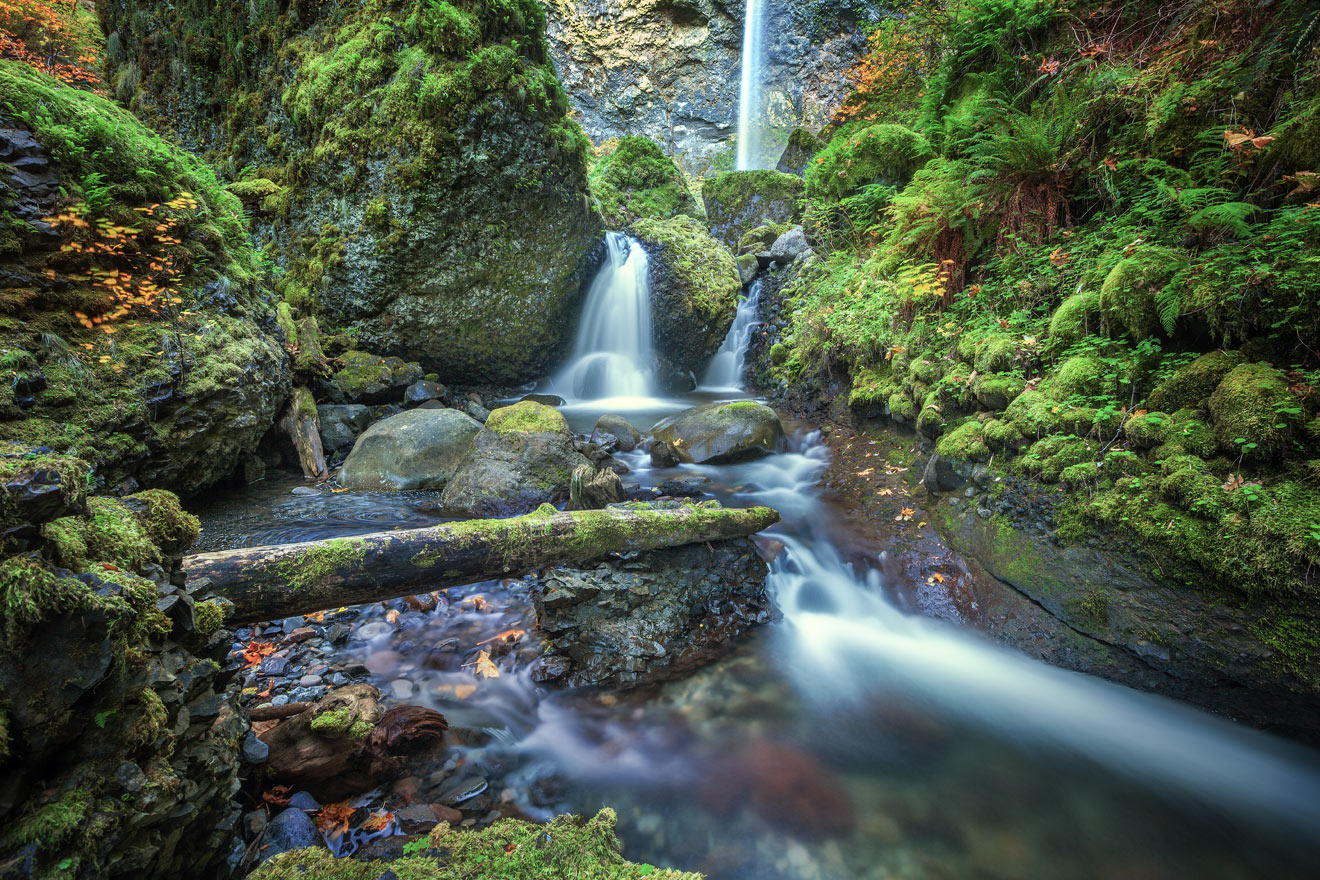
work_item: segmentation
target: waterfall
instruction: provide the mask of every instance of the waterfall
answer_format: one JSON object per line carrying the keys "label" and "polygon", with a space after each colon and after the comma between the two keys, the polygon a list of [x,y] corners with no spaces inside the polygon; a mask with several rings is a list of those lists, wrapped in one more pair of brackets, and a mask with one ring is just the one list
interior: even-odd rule
{"label": "waterfall", "polygon": [[607,234],[608,258],[593,281],[584,306],[584,311],[570,360],[550,386],[561,395],[571,400],[649,397],[653,392],[655,361],[652,338],[650,292],[647,277],[647,255],[638,242],[621,233],[611,232]]}
{"label": "waterfall", "polygon": [[741,65],[736,170],[751,170],[764,167],[761,147],[764,119],[762,104],[762,0],[746,0]]}
{"label": "waterfall", "polygon": [[758,307],[762,281],[758,279],[752,283],[748,296],[740,301],[733,323],[722,345],[707,368],[702,387],[716,390],[740,392],[742,387],[746,353],[751,340],[751,334],[759,323]]}

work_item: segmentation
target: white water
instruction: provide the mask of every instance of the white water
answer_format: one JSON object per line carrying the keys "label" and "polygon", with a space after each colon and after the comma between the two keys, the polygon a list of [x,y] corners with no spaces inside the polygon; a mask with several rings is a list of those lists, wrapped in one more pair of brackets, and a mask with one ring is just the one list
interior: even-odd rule
{"label": "white water", "polygon": [[741,394],[746,352],[750,343],[752,333],[759,324],[759,299],[762,281],[758,278],[753,283],[747,296],[739,302],[734,321],[722,345],[708,366],[701,389],[718,392],[729,391]]}
{"label": "white water", "polygon": [[608,258],[591,284],[571,359],[551,383],[548,389],[571,401],[591,400],[604,404],[650,398],[654,393],[655,370],[647,255],[638,242],[620,233],[611,232],[607,234]]}
{"label": "white water", "polygon": [[746,4],[741,59],[741,71],[737,144],[736,170],[755,170],[763,167],[762,146],[764,123],[763,101],[762,42],[763,33],[762,10],[764,0],[747,0]]}

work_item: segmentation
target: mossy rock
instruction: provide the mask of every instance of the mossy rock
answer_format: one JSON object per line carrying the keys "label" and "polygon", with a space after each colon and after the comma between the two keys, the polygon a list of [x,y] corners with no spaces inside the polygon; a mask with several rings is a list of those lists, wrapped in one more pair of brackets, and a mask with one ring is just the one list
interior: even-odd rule
{"label": "mossy rock", "polygon": [[348,403],[379,404],[402,402],[406,388],[423,377],[424,371],[420,364],[407,362],[397,357],[384,357],[368,352],[351,350],[340,356],[341,368],[333,374],[330,381]]}
{"label": "mossy rock", "polygon": [[394,490],[443,489],[467,454],[477,433],[481,430],[481,423],[466,414],[453,409],[416,409],[387,418],[372,425],[357,439],[337,478],[344,488],[362,490]]}
{"label": "mossy rock", "polygon": [[791,228],[785,224],[773,224],[764,226],[759,226],[747,231],[740,239],[736,250],[739,255],[753,255],[757,253],[768,252],[777,239]]}
{"label": "mossy rock", "polygon": [[1199,357],[1180,368],[1171,376],[1157,385],[1148,397],[1150,408],[1172,412],[1183,408],[1204,406],[1210,395],[1225,377],[1245,360],[1239,352],[1212,351]]}
{"label": "mossy rock", "polygon": [[1058,350],[1074,344],[1089,335],[1099,334],[1100,326],[1099,298],[1091,291],[1082,291],[1066,298],[1056,309],[1049,324],[1048,337],[1051,346]]}
{"label": "mossy rock", "polygon": [[1136,449],[1147,449],[1164,444],[1173,431],[1172,417],[1167,414],[1159,412],[1146,412],[1133,415],[1124,425],[1124,434],[1130,446]]}
{"label": "mossy rock", "polygon": [[898,424],[909,425],[915,423],[916,413],[916,407],[911,397],[901,391],[897,391],[888,396],[887,405],[890,415]]}
{"label": "mossy rock", "polygon": [[1023,458],[1019,459],[1016,466],[1024,472],[1038,476],[1045,482],[1057,482],[1066,468],[1080,464],[1086,464],[1094,468],[1100,446],[1097,442],[1066,435],[1053,435],[1042,439],[1033,444]]}
{"label": "mossy rock", "polygon": [[1109,368],[1100,358],[1087,355],[1079,355],[1064,361],[1049,378],[1049,393],[1057,400],[1064,401],[1080,398],[1089,399],[1108,396],[1113,391],[1113,383],[1107,376]]}
{"label": "mossy rock", "polygon": [[1166,438],[1166,443],[1178,446],[1188,453],[1204,458],[1211,458],[1216,451],[1217,443],[1213,431],[1205,419],[1204,413],[1201,409],[1186,408],[1173,412],[1171,427]]}
{"label": "mossy rock", "polygon": [[730,403],[711,403],[691,408],[657,422],[649,432],[655,444],[665,444],[679,462],[695,464],[713,464],[737,461],[782,451],[786,443],[783,427],[776,413],[768,407],[751,401],[739,401]]}
{"label": "mossy rock", "polygon": [[979,373],[997,373],[1011,370],[1015,365],[1021,344],[1012,338],[997,334],[986,337],[972,337],[972,362]]}
{"label": "mossy rock", "polygon": [[1279,370],[1263,362],[1239,365],[1226,375],[1209,398],[1207,403],[1215,436],[1221,450],[1229,454],[1243,454],[1252,459],[1275,460],[1282,458],[1301,437],[1306,420],[1303,404],[1290,389],[1287,377]]}
{"label": "mossy rock", "polygon": [[899,390],[895,385],[889,372],[867,368],[856,371],[852,378],[848,401],[850,407],[857,409],[869,408],[877,405],[884,406],[890,396]]}
{"label": "mossy rock", "polygon": [[666,373],[700,373],[704,366],[720,347],[734,319],[742,286],[738,267],[730,251],[708,233],[704,223],[690,217],[679,215],[665,220],[645,219],[634,223],[633,231],[648,255],[648,276],[650,281],[653,339]]}
{"label": "mossy rock", "polygon": [[993,450],[1012,450],[1017,448],[1025,438],[1020,428],[1013,422],[1007,419],[988,419],[982,425],[982,435],[987,446]]}
{"label": "mossy rock", "polygon": [[1026,389],[1026,381],[1017,375],[993,375],[978,375],[972,386],[977,402],[984,408],[997,412],[1003,412],[1013,400]]}
{"label": "mossy rock", "polygon": [[787,143],[776,164],[775,170],[784,173],[804,176],[813,158],[826,146],[826,142],[805,128],[795,128],[790,133]]}
{"label": "mossy rock", "polygon": [[948,420],[939,403],[937,392],[931,390],[924,397],[922,406],[916,417],[916,428],[919,433],[930,439],[935,439],[941,436],[946,429]]}
{"label": "mossy rock", "polygon": [[837,202],[871,184],[882,184],[901,189],[934,154],[924,136],[900,125],[884,123],[871,126],[849,135],[836,137],[809,163],[805,177],[807,198],[830,203]]}
{"label": "mossy rock", "polygon": [[588,175],[588,181],[607,228],[621,230],[629,228],[633,222],[642,219],[666,220],[680,214],[698,217],[699,209],[683,175],[674,162],[654,141],[642,136],[628,136],[620,139],[613,150],[595,159]]}
{"label": "mossy rock", "polygon": [[1161,332],[1167,322],[1161,321],[1160,296],[1175,275],[1187,265],[1187,257],[1184,251],[1157,245],[1143,245],[1132,255],[1123,258],[1110,270],[1103,283],[1100,294],[1099,307],[1105,314],[1115,335],[1125,333],[1135,341]]}
{"label": "mossy rock", "polygon": [[990,449],[986,442],[983,426],[980,422],[973,419],[958,426],[941,437],[936,445],[936,450],[940,456],[966,461],[987,461],[990,457]]}
{"label": "mossy rock", "polygon": [[731,250],[736,249],[745,232],[758,227],[777,224],[796,226],[801,220],[800,203],[804,190],[803,178],[773,170],[726,172],[707,179],[702,185],[702,197],[711,234]]}

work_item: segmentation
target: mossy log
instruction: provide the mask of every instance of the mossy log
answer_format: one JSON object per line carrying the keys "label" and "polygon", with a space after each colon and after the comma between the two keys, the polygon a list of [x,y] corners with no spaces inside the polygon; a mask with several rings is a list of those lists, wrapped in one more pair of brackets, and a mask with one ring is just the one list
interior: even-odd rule
{"label": "mossy log", "polygon": [[615,552],[638,551],[751,535],[779,521],[779,513],[769,508],[730,509],[692,504],[673,509],[656,509],[645,506],[561,513],[547,504],[524,516],[508,519],[467,520],[418,529],[367,534],[356,537],[215,552],[186,557],[183,563],[190,580],[206,578],[235,605],[227,621],[235,625],[311,613],[330,608],[388,599],[522,573],[545,566],[600,557]]}
{"label": "mossy log", "polygon": [[291,394],[286,409],[279,422],[280,426],[288,435],[298,454],[299,462],[306,477],[324,481],[329,476],[320,435],[320,426],[318,412],[311,392],[304,386],[297,386]]}

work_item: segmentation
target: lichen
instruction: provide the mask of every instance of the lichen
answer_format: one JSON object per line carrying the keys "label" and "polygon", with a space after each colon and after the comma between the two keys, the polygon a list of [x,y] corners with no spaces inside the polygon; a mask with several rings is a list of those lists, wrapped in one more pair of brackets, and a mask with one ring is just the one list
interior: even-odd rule
{"label": "lichen", "polygon": [[521,433],[564,434],[568,432],[568,425],[562,414],[555,408],[529,400],[524,400],[510,406],[498,408],[492,411],[485,424],[485,429],[499,433]]}

